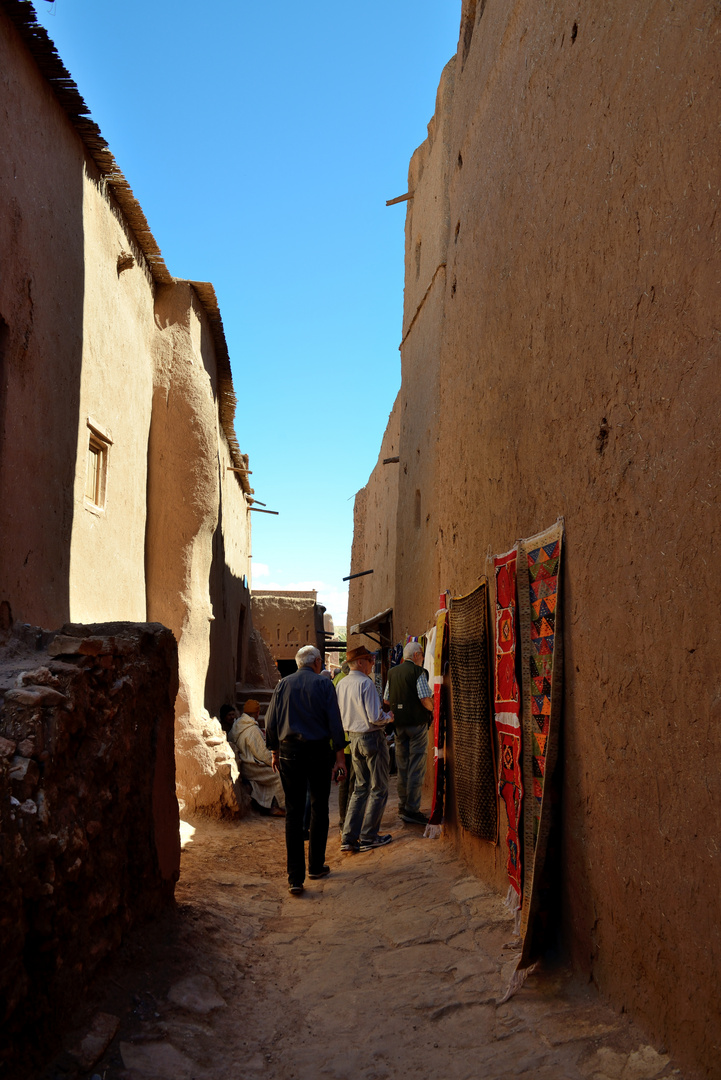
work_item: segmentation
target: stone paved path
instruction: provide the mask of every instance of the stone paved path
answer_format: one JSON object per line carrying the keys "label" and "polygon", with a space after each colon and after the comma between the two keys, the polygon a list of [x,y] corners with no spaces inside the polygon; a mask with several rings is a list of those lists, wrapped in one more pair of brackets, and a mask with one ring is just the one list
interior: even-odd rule
{"label": "stone paved path", "polygon": [[329,842],[330,877],[307,885],[302,897],[290,897],[285,886],[283,820],[251,816],[238,823],[192,822],[195,832],[184,850],[177,912],[134,937],[95,987],[94,1009],[119,1018],[120,1028],[102,1059],[83,1075],[130,1080],[231,1080],[237,1078],[279,1080],[381,1080],[411,1077],[415,1080],[648,1080],[681,1075],[667,1056],[647,1044],[626,1018],[615,1015],[561,969],[532,975],[521,992],[504,1005],[496,1005],[513,971],[512,928],[500,897],[471,876],[442,841],[422,840],[422,830],[402,823],[389,811],[383,827],[395,835],[392,845],[363,855],[341,855],[336,829]]}

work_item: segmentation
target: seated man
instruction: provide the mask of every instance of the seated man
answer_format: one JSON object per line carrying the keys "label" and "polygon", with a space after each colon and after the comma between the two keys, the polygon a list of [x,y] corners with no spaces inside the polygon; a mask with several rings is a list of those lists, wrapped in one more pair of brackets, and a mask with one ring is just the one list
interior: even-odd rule
{"label": "seated man", "polygon": [[285,799],[279,775],[272,769],[272,755],[266,744],[264,736],[258,724],[258,718],[260,706],[256,700],[250,699],[245,702],[244,713],[235,719],[228,735],[228,740],[235,749],[241,776],[251,784],[252,797],[262,813],[268,813],[277,816],[284,816]]}

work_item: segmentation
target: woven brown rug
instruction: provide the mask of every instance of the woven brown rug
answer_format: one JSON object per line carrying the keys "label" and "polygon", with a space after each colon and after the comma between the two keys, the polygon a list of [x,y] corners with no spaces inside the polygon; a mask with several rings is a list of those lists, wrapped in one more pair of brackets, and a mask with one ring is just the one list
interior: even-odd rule
{"label": "woven brown rug", "polygon": [[488,582],[485,577],[474,591],[465,596],[451,598],[449,648],[452,696],[453,778],[459,819],[462,826],[472,834],[495,844],[498,837],[498,800],[491,703],[488,620]]}

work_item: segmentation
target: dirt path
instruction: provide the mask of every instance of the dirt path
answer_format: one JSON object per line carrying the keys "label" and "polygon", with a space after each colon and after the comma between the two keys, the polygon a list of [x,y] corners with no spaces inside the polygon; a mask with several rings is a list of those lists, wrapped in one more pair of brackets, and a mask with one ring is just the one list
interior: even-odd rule
{"label": "dirt path", "polygon": [[[119,1029],[102,1058],[85,1075],[111,1080],[255,1080],[315,1080],[319,1077],[382,1080],[398,1078],[460,1080],[564,1080],[641,1080],[680,1075],[668,1058],[649,1046],[625,1018],[616,1016],[560,970],[533,975],[519,994],[504,1005],[496,1005],[514,967],[511,924],[499,897],[470,875],[442,841],[422,840],[422,829],[405,825],[389,809],[383,827],[395,835],[392,845],[363,855],[341,855],[337,830],[332,828],[327,857],[333,871],[327,879],[308,883],[301,898],[288,895],[284,871],[283,820],[252,815],[237,823],[193,821],[194,833],[184,850],[177,911],[133,936],[96,982],[91,1010],[83,1016],[85,1030],[97,1011],[120,1019]],[[61,1077],[63,1059],[49,1075]]]}

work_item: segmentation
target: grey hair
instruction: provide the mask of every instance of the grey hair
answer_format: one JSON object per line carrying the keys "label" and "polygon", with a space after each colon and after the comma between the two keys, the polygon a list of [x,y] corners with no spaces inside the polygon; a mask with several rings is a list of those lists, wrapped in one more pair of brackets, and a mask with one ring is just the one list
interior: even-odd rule
{"label": "grey hair", "polygon": [[421,653],[423,656],[423,647],[417,642],[410,641],[405,647],[403,651],[403,656],[404,660],[412,659],[417,653]]}
{"label": "grey hair", "polygon": [[298,669],[305,667],[310,667],[314,664],[316,660],[321,658],[320,652],[315,646],[307,645],[301,648],[297,653],[295,657],[295,661]]}

